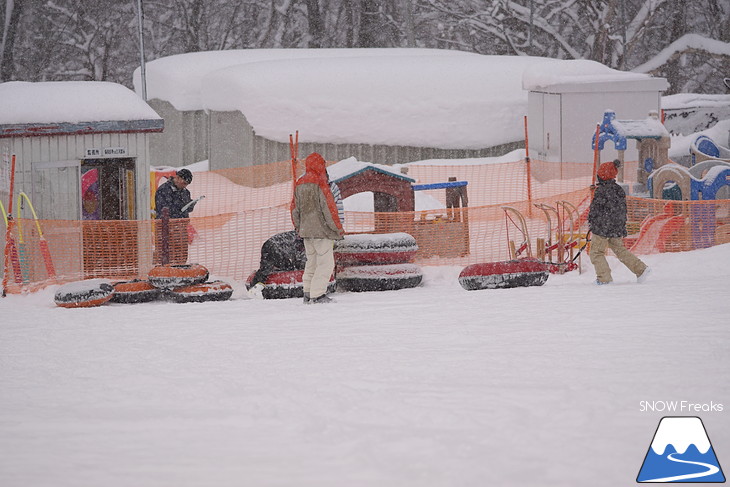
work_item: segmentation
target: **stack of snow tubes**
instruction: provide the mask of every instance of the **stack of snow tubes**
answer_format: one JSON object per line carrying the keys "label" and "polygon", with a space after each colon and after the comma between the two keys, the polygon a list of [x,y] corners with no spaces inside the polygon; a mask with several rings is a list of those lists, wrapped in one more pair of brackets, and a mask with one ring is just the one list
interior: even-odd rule
{"label": "stack of snow tubes", "polygon": [[138,279],[113,283],[105,279],[91,279],[73,282],[59,287],[53,299],[58,306],[69,308],[89,307],[98,306],[108,302],[132,304],[164,299],[179,303],[228,300],[234,291],[230,285],[222,281],[206,282],[209,276],[208,270],[204,266],[197,264],[187,265],[162,265],[154,267],[148,274],[148,280]]}
{"label": "stack of snow tubes", "polygon": [[411,263],[418,249],[415,239],[409,234],[400,232],[385,234],[362,234],[348,235],[342,240],[336,242],[334,251],[337,268],[337,283],[338,289],[357,292],[395,290],[416,287],[422,282],[423,274],[419,266]]}

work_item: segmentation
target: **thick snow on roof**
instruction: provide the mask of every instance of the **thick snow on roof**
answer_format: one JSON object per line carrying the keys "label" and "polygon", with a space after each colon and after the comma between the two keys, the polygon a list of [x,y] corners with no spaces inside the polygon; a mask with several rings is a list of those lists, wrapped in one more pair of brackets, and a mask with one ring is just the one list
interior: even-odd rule
{"label": "thick snow on roof", "polygon": [[206,109],[220,111],[240,110],[258,135],[280,142],[288,142],[288,135],[297,129],[307,142],[354,143],[450,148],[477,149],[520,140],[523,136],[523,116],[527,110],[527,92],[520,87],[522,72],[539,58],[481,55],[460,53],[456,55],[383,56],[304,59],[262,62],[236,66],[214,72],[204,78],[203,102]]}
{"label": "thick snow on roof", "polygon": [[415,180],[401,173],[397,167],[359,161],[354,157],[350,157],[329,166],[327,170],[330,180],[337,182],[341,181],[368,169],[370,169],[412,182],[415,182]]}
{"label": "thick snow on roof", "polygon": [[624,137],[635,138],[669,138],[670,134],[658,118],[650,116],[643,120],[613,120],[612,124],[618,133]]}
{"label": "thick snow on roof", "polygon": [[[588,82],[651,79],[649,75],[616,71],[594,61],[553,59],[522,56],[487,56],[453,50],[396,48],[392,49],[254,49],[189,53],[154,60],[146,65],[147,98],[167,101],[179,110],[241,111],[258,136],[285,143],[296,129],[306,142],[400,145],[449,149],[478,149],[521,140],[524,136],[522,117],[527,113],[527,89],[558,82]],[[141,92],[139,68],[133,75],[137,93]]]}
{"label": "thick snow on roof", "polygon": [[50,82],[28,82],[14,81],[0,84],[0,124],[66,123],[107,121],[149,120],[160,119],[159,115],[145,102],[131,90],[119,84],[108,82],[82,81]]}
{"label": "thick snow on roof", "polygon": [[537,91],[552,86],[570,83],[574,84],[636,80],[649,80],[651,76],[641,73],[626,72],[613,69],[595,61],[585,60],[551,60],[546,63],[533,63],[525,72],[522,79],[522,87],[526,90]]}
{"label": "thick snow on roof", "polygon": [[[203,78],[209,74],[224,68],[266,61],[289,61],[297,59],[344,57],[381,57],[406,55],[411,57],[426,56],[466,56],[474,54],[450,50],[385,48],[355,49],[335,48],[331,49],[246,49],[185,53],[162,58],[145,63],[146,77],[147,99],[158,99],[170,102],[179,111],[203,110],[207,108],[202,101]],[[141,72],[138,67],[133,74],[133,82],[137,93],[141,93]],[[293,70],[288,75],[296,74]]]}

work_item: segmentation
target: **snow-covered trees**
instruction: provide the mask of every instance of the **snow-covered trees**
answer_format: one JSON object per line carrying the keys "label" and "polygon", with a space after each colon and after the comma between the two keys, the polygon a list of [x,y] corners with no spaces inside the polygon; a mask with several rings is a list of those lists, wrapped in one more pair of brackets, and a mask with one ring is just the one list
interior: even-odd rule
{"label": "snow-covered trees", "polygon": [[[712,93],[725,92],[721,79],[730,74],[730,2],[726,0],[143,0],[146,56],[147,60],[182,52],[239,48],[318,47],[433,47],[464,50],[487,54],[529,55],[568,59],[591,59],[619,69],[654,73],[669,78],[673,92],[690,91]],[[136,0],[5,0],[0,16],[3,29],[0,44],[0,80],[23,79],[106,79],[131,85],[131,72],[139,64]]]}

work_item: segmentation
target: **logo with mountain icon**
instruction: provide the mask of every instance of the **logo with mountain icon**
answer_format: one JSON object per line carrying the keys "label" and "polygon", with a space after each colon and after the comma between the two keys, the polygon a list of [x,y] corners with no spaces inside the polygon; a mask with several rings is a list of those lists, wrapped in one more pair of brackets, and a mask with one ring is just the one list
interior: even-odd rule
{"label": "logo with mountain icon", "polygon": [[671,482],[684,483],[724,483],[726,480],[706,431],[704,425],[699,417],[663,417],[660,421],[636,480],[640,483],[667,483]]}

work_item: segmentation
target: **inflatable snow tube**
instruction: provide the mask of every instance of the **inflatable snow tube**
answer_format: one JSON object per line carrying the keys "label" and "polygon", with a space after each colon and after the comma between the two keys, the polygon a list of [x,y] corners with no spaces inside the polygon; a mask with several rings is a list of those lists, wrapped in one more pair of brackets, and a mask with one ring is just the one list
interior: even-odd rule
{"label": "inflatable snow tube", "polygon": [[415,238],[408,233],[398,232],[400,233],[376,234],[362,234],[346,235],[343,240],[335,241],[334,252],[336,264],[340,266],[379,264],[396,264],[410,262],[418,251],[418,247]]}
{"label": "inflatable snow tube", "polygon": [[166,290],[198,284],[205,282],[208,278],[209,274],[207,268],[199,264],[188,264],[184,265],[162,265],[156,266],[148,272],[148,276],[149,282],[155,287]]}
{"label": "inflatable snow tube", "polygon": [[206,282],[169,290],[166,295],[173,301],[178,303],[217,301],[224,301],[230,299],[233,293],[233,289],[228,283],[218,280],[216,281]]}
{"label": "inflatable snow tube", "polygon": [[[262,297],[265,299],[276,299],[299,298],[303,297],[303,287],[302,282],[303,270],[294,270],[292,271],[280,271],[271,273],[265,282],[262,291]],[[330,293],[335,291],[336,283],[334,276],[332,276],[326,292]],[[253,272],[246,281],[246,286],[247,290],[251,288],[251,284],[255,274]]]}
{"label": "inflatable snow tube", "polygon": [[356,292],[396,290],[416,287],[422,282],[423,276],[421,268],[417,265],[405,263],[406,264],[368,265],[347,267],[340,270],[337,274],[338,287],[343,290]]}
{"label": "inflatable snow tube", "polygon": [[464,289],[469,290],[494,289],[534,286],[542,285],[547,281],[549,274],[549,266],[542,262],[534,259],[519,259],[507,261],[484,263],[469,265],[462,270],[459,276],[459,282]]}
{"label": "inflatable snow tube", "polygon": [[153,285],[147,280],[142,280],[136,279],[134,280],[117,282],[113,284],[114,292],[110,301],[116,303],[123,303],[128,304],[148,302],[158,299],[161,295],[161,290]]}
{"label": "inflatable snow tube", "polygon": [[103,279],[90,279],[86,280],[73,282],[63,285],[56,291],[54,298],[55,304],[61,307],[70,308],[76,308],[100,306],[110,300],[114,291],[113,286],[110,281]]}

